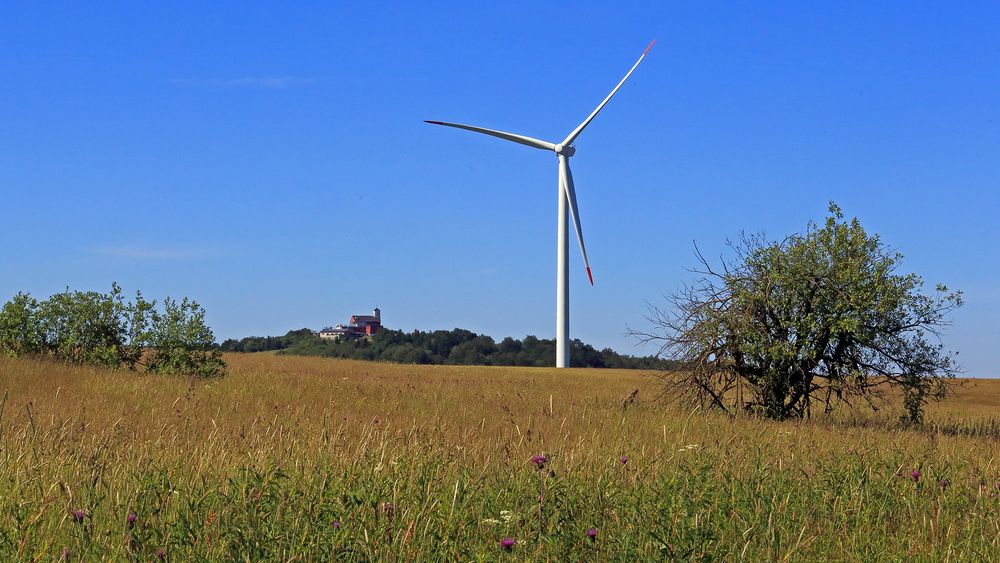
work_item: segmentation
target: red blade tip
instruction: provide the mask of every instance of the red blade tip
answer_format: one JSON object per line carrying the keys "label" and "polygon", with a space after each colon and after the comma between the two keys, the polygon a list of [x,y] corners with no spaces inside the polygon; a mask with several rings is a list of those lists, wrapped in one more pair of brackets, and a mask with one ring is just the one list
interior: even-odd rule
{"label": "red blade tip", "polygon": [[645,56],[655,43],[656,39],[654,38],[653,40],[646,49],[643,54],[643,56]]}
{"label": "red blade tip", "polygon": [[589,279],[592,286],[594,285],[593,279],[590,267],[589,266],[586,268]]}

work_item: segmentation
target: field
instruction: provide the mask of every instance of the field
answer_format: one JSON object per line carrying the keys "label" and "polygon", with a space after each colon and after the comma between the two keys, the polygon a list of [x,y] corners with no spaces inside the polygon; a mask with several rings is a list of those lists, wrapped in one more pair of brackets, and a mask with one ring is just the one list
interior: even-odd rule
{"label": "field", "polygon": [[[1000,431],[1000,380],[978,380],[959,387],[952,398],[929,408],[930,429],[902,430],[895,426],[898,403],[876,415],[784,423],[707,414],[657,402],[658,382],[652,374],[627,371],[405,366],[259,354],[229,355],[230,375],[219,381],[193,382],[183,378],[120,373],[27,360],[0,360],[0,557],[4,560],[220,560],[639,560],[664,558],[706,560],[1000,560]],[[623,407],[622,399],[638,388],[638,401]]]}

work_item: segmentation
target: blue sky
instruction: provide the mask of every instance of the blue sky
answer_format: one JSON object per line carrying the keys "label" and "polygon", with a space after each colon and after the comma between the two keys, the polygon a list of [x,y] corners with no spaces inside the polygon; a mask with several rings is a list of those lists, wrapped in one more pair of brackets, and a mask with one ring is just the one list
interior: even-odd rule
{"label": "blue sky", "polygon": [[691,278],[693,240],[710,255],[743,230],[784,236],[823,216],[831,199],[906,256],[904,269],[964,291],[967,303],[944,338],[972,375],[1000,375],[1000,234],[1000,8],[994,3],[861,3],[833,6],[749,3],[420,3],[419,7],[376,2],[205,2],[77,3],[5,2],[0,9],[0,199],[0,300],[24,289],[42,297],[63,288],[107,290],[113,281],[151,297],[191,296],[203,303],[219,339],[330,325],[379,305],[387,325],[405,329],[466,328],[496,336],[554,335],[556,162],[551,155],[487,137],[426,125],[424,119],[453,120],[559,141],[593,109],[655,36],[658,42],[633,77],[577,141],[574,175],[596,286],[589,287],[575,244],[571,242],[571,336],[629,353],[652,353],[624,336],[627,326],[645,328],[644,307]]}

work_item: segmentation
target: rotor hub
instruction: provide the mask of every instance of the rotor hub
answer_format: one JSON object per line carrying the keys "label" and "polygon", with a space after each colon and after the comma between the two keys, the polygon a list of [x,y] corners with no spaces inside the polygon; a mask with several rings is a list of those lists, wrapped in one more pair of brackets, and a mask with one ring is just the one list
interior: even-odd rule
{"label": "rotor hub", "polygon": [[575,153],[575,146],[569,145],[557,144],[554,149],[556,154],[568,157],[572,157]]}

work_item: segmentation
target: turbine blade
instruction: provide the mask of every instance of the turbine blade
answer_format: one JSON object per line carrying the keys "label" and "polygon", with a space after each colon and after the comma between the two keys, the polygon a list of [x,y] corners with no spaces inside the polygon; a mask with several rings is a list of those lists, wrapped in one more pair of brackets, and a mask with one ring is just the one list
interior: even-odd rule
{"label": "turbine blade", "polygon": [[594,284],[590,266],[584,242],[581,223],[578,210],[574,184],[567,157],[559,154],[560,179],[567,198],[569,210],[572,217],[581,251],[591,285]]}
{"label": "turbine blade", "polygon": [[571,132],[561,144],[565,146],[571,145],[582,132],[586,126],[590,123],[621,87],[642,61],[655,42],[654,39],[624,77],[611,92],[583,122],[575,129]]}
{"label": "turbine blade", "polygon": [[529,137],[480,127],[439,121],[425,120],[426,123],[440,125],[462,129],[485,134],[514,142],[535,148],[547,150],[555,150],[554,144]]}

